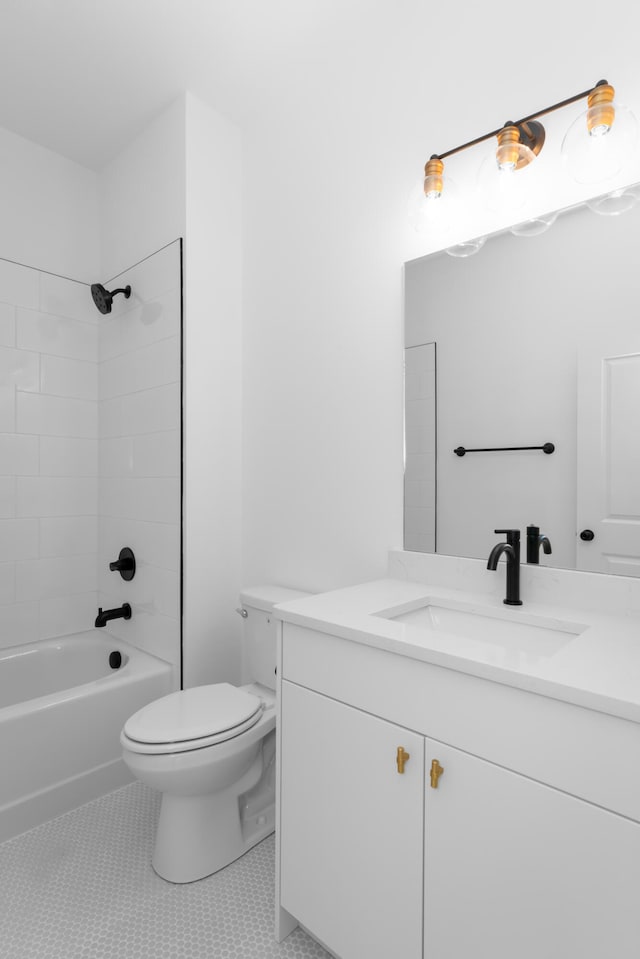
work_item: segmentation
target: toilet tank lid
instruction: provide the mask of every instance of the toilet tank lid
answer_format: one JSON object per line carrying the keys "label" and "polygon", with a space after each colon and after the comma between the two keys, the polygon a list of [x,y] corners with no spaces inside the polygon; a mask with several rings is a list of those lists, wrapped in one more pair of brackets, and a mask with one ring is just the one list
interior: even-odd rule
{"label": "toilet tank lid", "polygon": [[271,611],[275,605],[297,599],[304,598],[313,594],[295,589],[273,585],[246,587],[240,594],[240,601],[243,606],[265,611]]}

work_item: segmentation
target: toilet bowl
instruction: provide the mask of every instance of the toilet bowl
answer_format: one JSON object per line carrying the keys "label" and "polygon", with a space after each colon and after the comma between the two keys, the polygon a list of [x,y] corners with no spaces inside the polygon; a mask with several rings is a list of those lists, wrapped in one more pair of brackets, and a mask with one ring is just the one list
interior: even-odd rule
{"label": "toilet bowl", "polygon": [[175,883],[188,883],[212,874],[241,856],[275,829],[275,739],[276,705],[275,696],[276,624],[271,615],[274,604],[308,594],[278,587],[261,587],[241,593],[242,613],[245,623],[243,642],[243,672],[253,674],[253,681],[237,687],[227,683],[198,686],[172,693],[145,706],[127,720],[120,736],[123,760],[135,777],[163,794],[151,865],[160,877]]}

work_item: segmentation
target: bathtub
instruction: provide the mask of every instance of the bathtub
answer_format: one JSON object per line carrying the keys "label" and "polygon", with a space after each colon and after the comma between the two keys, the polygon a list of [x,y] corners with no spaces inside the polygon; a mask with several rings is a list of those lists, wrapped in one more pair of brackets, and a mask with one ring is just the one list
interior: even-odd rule
{"label": "bathtub", "polygon": [[[0,842],[126,783],[133,779],[121,759],[120,732],[127,718],[144,705],[176,688],[173,666],[96,629],[65,637],[0,650]],[[119,652],[121,665],[113,669],[119,658],[110,654]]]}

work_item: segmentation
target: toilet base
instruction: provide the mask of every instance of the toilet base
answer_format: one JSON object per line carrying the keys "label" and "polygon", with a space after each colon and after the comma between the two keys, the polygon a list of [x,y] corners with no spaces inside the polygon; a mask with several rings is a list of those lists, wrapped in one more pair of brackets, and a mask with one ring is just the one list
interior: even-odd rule
{"label": "toilet base", "polygon": [[[227,789],[206,795],[188,796],[163,793],[152,862],[155,872],[163,879],[178,884],[193,882],[215,873],[240,857],[257,843],[272,833],[275,828],[275,802],[260,810],[246,809],[246,817],[240,814],[243,798],[237,783]],[[242,793],[258,777],[262,764],[262,758],[259,754],[244,778]]]}

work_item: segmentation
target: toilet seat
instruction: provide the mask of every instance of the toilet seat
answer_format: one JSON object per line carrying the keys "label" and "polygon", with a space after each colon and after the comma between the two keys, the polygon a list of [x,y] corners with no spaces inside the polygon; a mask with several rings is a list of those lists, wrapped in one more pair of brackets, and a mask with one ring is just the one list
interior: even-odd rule
{"label": "toilet seat", "polygon": [[264,704],[257,696],[226,683],[221,683],[177,691],[149,704],[131,716],[124,726],[121,737],[122,745],[134,752],[149,754],[182,752],[202,748],[234,738],[256,724],[263,714]]}

